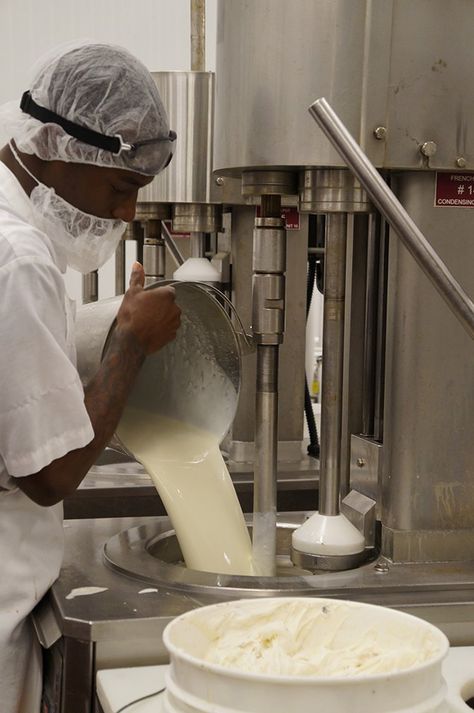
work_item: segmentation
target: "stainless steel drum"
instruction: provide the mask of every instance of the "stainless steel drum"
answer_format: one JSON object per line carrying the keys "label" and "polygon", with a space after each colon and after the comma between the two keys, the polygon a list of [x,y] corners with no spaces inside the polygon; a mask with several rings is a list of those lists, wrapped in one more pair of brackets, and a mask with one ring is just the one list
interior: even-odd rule
{"label": "stainless steel drum", "polygon": [[[177,303],[182,311],[182,323],[175,340],[155,354],[146,358],[126,405],[186,422],[215,434],[222,440],[231,424],[237,407],[241,374],[241,356],[240,337],[218,296],[207,287],[194,283],[174,283]],[[116,297],[111,299],[85,305],[78,309],[76,328],[76,339],[78,358],[78,369],[84,385],[96,374],[115,325],[115,317],[123,297]],[[161,283],[155,283],[146,289],[156,288]]]}

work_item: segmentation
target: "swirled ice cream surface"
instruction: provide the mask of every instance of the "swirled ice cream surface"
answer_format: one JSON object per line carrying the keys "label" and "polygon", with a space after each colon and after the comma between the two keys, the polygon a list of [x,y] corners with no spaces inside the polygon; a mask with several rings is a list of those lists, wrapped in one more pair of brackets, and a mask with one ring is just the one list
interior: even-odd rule
{"label": "swirled ice cream surface", "polygon": [[303,599],[296,600],[274,600],[263,602],[253,601],[249,607],[232,602],[214,609],[211,613],[194,623],[209,642],[204,657],[206,661],[242,671],[283,676],[347,677],[392,672],[408,669],[434,658],[441,653],[443,644],[438,632],[423,622],[380,607],[370,607],[339,601]]}

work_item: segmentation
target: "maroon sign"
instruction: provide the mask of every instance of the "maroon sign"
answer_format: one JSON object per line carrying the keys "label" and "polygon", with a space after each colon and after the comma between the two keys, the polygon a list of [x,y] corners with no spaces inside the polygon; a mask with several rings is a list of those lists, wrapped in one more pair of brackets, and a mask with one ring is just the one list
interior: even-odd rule
{"label": "maroon sign", "polygon": [[[291,206],[287,207],[281,207],[281,216],[285,221],[285,226],[286,230],[300,230],[300,215],[298,210],[296,206]],[[256,216],[260,217],[261,212],[260,210],[260,206],[256,206]]]}
{"label": "maroon sign", "polygon": [[474,207],[474,173],[464,172],[436,172],[435,207]]}

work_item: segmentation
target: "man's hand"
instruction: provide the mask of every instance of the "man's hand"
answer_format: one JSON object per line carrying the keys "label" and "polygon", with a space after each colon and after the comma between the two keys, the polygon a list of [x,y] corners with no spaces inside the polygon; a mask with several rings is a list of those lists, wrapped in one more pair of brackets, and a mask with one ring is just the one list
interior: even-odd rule
{"label": "man's hand", "polygon": [[136,341],[146,356],[157,351],[175,338],[177,330],[180,325],[180,316],[181,312],[175,301],[175,289],[170,286],[159,287],[151,290],[144,290],[145,275],[141,263],[135,262],[133,266],[129,284],[129,288],[125,294],[117,315],[117,329],[124,334],[131,335]]}
{"label": "man's hand", "polygon": [[18,485],[25,494],[38,504],[45,506],[53,505],[74,492],[115,431],[125,404],[146,355],[153,353],[175,338],[180,322],[180,310],[175,303],[175,291],[171,286],[144,291],[144,271],[140,263],[134,263],[129,286],[117,315],[117,328],[113,331],[111,340],[97,373],[85,389],[85,403],[95,435],[92,441],[82,448],[76,449],[53,461],[36,474],[16,479]]}

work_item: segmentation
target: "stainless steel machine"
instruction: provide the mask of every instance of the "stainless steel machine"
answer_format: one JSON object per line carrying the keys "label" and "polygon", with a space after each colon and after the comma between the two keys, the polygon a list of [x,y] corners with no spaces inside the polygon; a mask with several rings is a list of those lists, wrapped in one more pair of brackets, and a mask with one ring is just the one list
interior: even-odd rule
{"label": "stainless steel machine", "polygon": [[[255,343],[256,353],[242,362],[243,385],[239,409],[224,447],[238,488],[253,470],[253,505],[247,519],[265,575],[259,578],[224,576],[186,570],[169,520],[165,517],[69,520],[66,524],[67,554],[62,575],[36,613],[37,630],[49,653],[48,695],[60,711],[88,713],[94,710],[94,678],[97,668],[165,661],[161,632],[169,619],[192,607],[230,597],[293,594],[347,597],[402,608],[438,624],[455,644],[474,644],[474,305],[474,242],[471,235],[474,201],[474,146],[471,138],[474,86],[469,79],[474,60],[470,31],[474,23],[474,6],[464,0],[257,0],[219,0],[216,75],[180,73],[156,76],[174,123],[182,120],[185,154],[177,155],[176,171],[155,180],[144,195],[134,236],[144,227],[143,258],[150,279],[166,275],[187,254],[209,254],[223,272],[223,282]],[[308,226],[316,217],[324,230],[325,302],[320,463],[302,453]],[[321,516],[342,516],[363,538],[363,552],[298,551],[293,534],[319,506]],[[277,496],[284,489],[305,494],[298,512],[277,514]],[[282,217],[282,207],[299,210],[299,230],[289,230]],[[88,586],[105,588],[100,594],[67,599],[72,589]],[[160,222],[171,218],[173,229],[194,236],[176,239]],[[369,161],[351,145],[346,128]],[[370,165],[384,181],[381,188]],[[315,482],[320,475],[319,500]]]}

